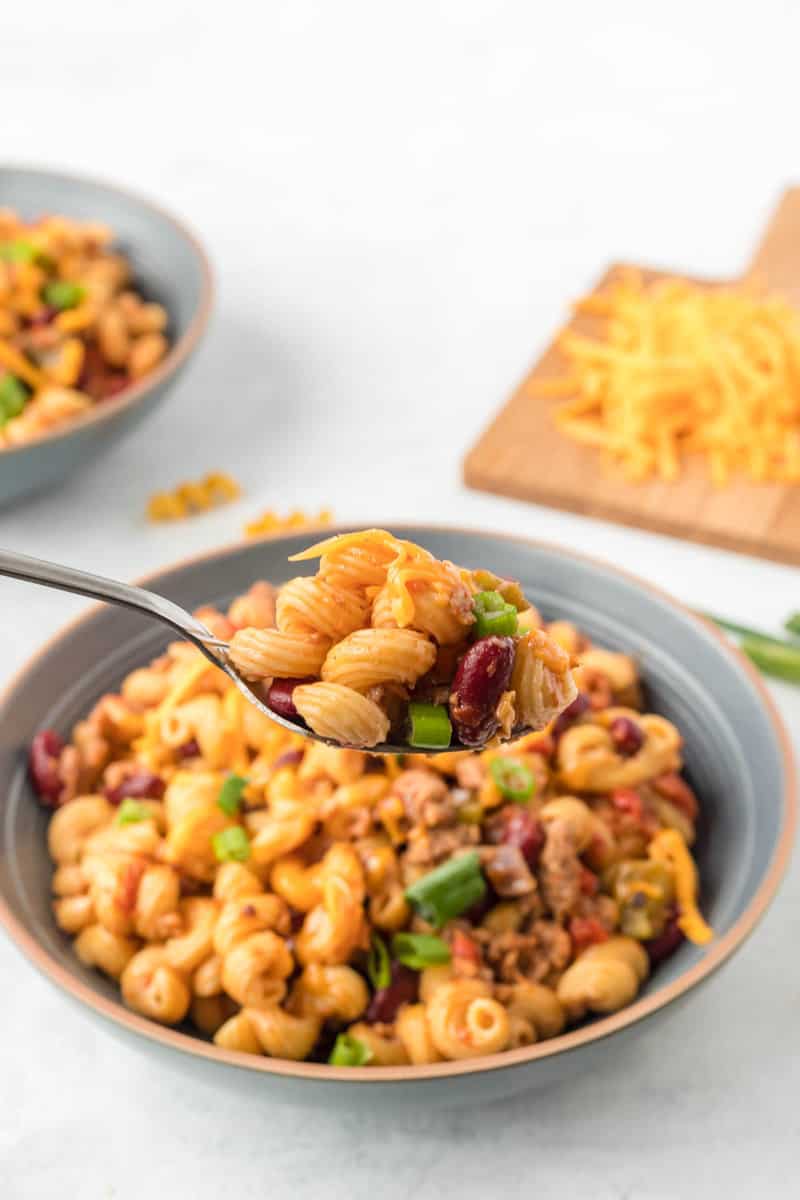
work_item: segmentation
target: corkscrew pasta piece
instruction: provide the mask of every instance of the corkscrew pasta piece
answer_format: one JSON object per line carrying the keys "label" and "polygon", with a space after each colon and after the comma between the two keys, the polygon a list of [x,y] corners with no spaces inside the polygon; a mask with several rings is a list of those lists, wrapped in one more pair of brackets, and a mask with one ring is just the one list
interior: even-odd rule
{"label": "corkscrew pasta piece", "polygon": [[368,748],[385,741],[389,730],[389,719],[380,707],[373,701],[353,690],[336,683],[319,682],[296,687],[293,694],[294,705],[311,729],[320,736],[350,746]]}
{"label": "corkscrew pasta piece", "polygon": [[570,657],[538,629],[524,635],[517,641],[511,683],[514,692],[517,723],[529,729],[541,730],[570,704],[577,696],[577,688],[570,672]]}
{"label": "corkscrew pasta piece", "polygon": [[184,519],[239,498],[241,494],[241,487],[231,476],[223,472],[211,472],[199,480],[182,483],[172,490],[155,492],[149,498],[147,506],[147,517],[154,522]]}
{"label": "corkscrew pasta piece", "polygon": [[92,833],[108,825],[112,819],[113,811],[111,805],[101,796],[94,795],[78,797],[55,811],[48,827],[48,848],[51,858],[58,864],[69,864],[78,862],[86,842]]}
{"label": "corkscrew pasta piece", "polygon": [[86,893],[60,897],[53,902],[53,909],[57,925],[65,932],[74,935],[97,920],[92,897]]}
{"label": "corkscrew pasta piece", "polygon": [[75,939],[74,946],[78,958],[87,966],[96,967],[112,978],[119,979],[126,965],[136,952],[137,944],[133,939],[110,931],[100,924],[94,923],[83,928]]}
{"label": "corkscrew pasta piece", "polygon": [[[67,745],[51,735],[32,775],[49,806],[58,795],[48,831],[55,924],[72,938],[78,959],[118,980],[127,1006],[162,1024],[187,1020],[223,1049],[293,1058],[325,1057],[330,1033],[342,1031],[330,1053],[335,1065],[417,1065],[495,1053],[557,1036],[569,1025],[634,1000],[653,960],[685,937],[702,944],[712,934],[698,910],[698,872],[689,848],[698,814],[698,800],[681,776],[681,734],[665,719],[615,702],[637,690],[633,664],[622,655],[592,681],[588,700],[550,731],[525,733],[514,745],[438,755],[377,756],[305,740],[249,708],[223,674],[208,666],[191,646],[175,642],[154,664],[134,672],[116,694],[103,695]],[[373,605],[399,561],[407,573],[389,600],[404,612],[423,595],[438,603],[454,577],[423,551],[379,533],[323,542],[321,568],[332,587],[353,587]],[[475,641],[447,646],[434,633],[386,622],[347,634],[330,649],[328,661],[340,672],[353,644],[422,646],[426,695],[453,688],[451,666]],[[377,652],[362,656],[368,674],[345,676],[365,693],[329,679],[294,688],[330,689],[387,717],[385,688],[414,692],[392,657]],[[519,586],[484,573],[468,578],[453,568],[463,586],[498,588],[484,615],[514,624],[505,604],[525,605]],[[557,644],[530,638],[545,672],[594,649],[572,626]],[[247,594],[240,611],[268,623],[272,598],[262,587]],[[516,705],[509,654],[509,679],[497,695]],[[209,609],[204,617],[222,631],[229,617]],[[254,624],[249,632],[276,636],[276,628]],[[486,881],[497,893],[486,912]],[[305,645],[314,634],[291,634]]]}
{"label": "corkscrew pasta piece", "polygon": [[557,984],[557,996],[571,1021],[579,1019],[589,1012],[607,1013],[616,1011],[632,1001],[649,972],[648,956],[640,943],[632,938],[618,936],[590,947],[564,972]]}
{"label": "corkscrew pasta piece", "polygon": [[342,846],[329,851],[323,868],[322,901],[308,912],[295,941],[296,955],[304,966],[314,962],[329,965],[346,963],[356,949],[366,944],[366,928],[363,907],[364,891],[363,870],[357,855],[350,847]]}
{"label": "corkscrew pasta piece", "polygon": [[244,535],[250,539],[308,526],[330,525],[333,520],[333,512],[329,509],[322,509],[315,515],[305,513],[299,510],[293,510],[284,517],[269,508],[259,516],[248,522],[244,527]]}
{"label": "corkscrew pasta piece", "polygon": [[279,1003],[286,993],[286,981],[291,974],[294,966],[292,955],[284,939],[272,931],[265,930],[254,934],[235,944],[223,957],[222,970],[222,982],[224,990],[238,1003],[245,1007],[260,1008]]}
{"label": "corkscrew pasta piece", "polygon": [[241,1010],[223,1023],[216,1031],[213,1036],[214,1043],[223,1049],[252,1054],[262,1054],[262,1047],[246,1011]]}
{"label": "corkscrew pasta piece", "polygon": [[253,1032],[261,1052],[270,1056],[293,1060],[307,1059],[319,1036],[322,1024],[315,1015],[294,1015],[275,1004],[254,1008],[245,1008],[242,1013]]}
{"label": "corkscrew pasta piece", "polygon": [[289,935],[291,922],[289,912],[285,902],[279,896],[269,893],[246,895],[227,901],[218,913],[213,930],[213,947],[216,953],[224,957],[234,946],[253,934],[267,930],[274,931],[285,937]]}
{"label": "corkscrew pasta piece", "polygon": [[192,1022],[200,1032],[212,1038],[237,1009],[234,1003],[224,996],[215,994],[210,996],[193,995],[189,1011],[189,1016]]}
{"label": "corkscrew pasta piece", "polygon": [[352,968],[345,965],[326,966],[312,961],[304,969],[295,987],[294,998],[301,1012],[315,1015],[322,1020],[335,1020],[345,1022],[355,1021],[366,1009],[369,1001],[369,993],[364,978]]}
{"label": "corkscrew pasta piece", "polygon": [[143,1015],[167,1025],[178,1024],[187,1013],[191,999],[190,991],[183,977],[167,960],[163,948],[159,946],[151,946],[139,951],[132,956],[122,971],[120,982],[123,998],[128,1006]]}
{"label": "corkscrew pasta piece", "polygon": [[215,900],[202,896],[189,896],[180,901],[180,914],[184,931],[168,939],[164,946],[165,961],[181,972],[190,973],[212,954],[213,936],[219,913],[219,905]]}

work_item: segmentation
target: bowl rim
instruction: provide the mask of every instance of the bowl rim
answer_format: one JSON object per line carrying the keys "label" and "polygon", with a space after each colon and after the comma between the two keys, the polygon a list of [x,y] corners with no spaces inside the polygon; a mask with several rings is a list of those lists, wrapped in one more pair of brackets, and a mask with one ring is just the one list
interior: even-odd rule
{"label": "bowl rim", "polygon": [[16,445],[0,447],[0,456],[22,455],[34,447],[68,437],[86,428],[109,420],[135,405],[176,372],[195,350],[207,326],[215,296],[215,282],[210,260],[199,238],[188,225],[165,208],[136,191],[92,175],[17,163],[0,162],[0,178],[6,172],[17,172],[75,183],[87,183],[129,200],[165,221],[188,243],[199,265],[201,277],[199,298],[194,312],[182,336],[170,346],[165,357],[157,367],[118,395],[104,401],[85,414],[74,418],[65,424],[43,432]]}
{"label": "bowl rim", "polygon": [[[724,653],[740,667],[756,691],[776,735],[783,762],[785,780],[779,838],[763,879],[742,914],[723,937],[714,941],[702,959],[676,979],[618,1011],[533,1045],[486,1056],[417,1066],[349,1067],[272,1058],[223,1049],[198,1037],[158,1024],[125,1008],[120,1000],[102,996],[63,967],[14,916],[4,898],[0,895],[0,922],[29,961],[70,996],[125,1031],[178,1052],[238,1069],[280,1077],[313,1080],[318,1083],[383,1084],[420,1083],[525,1066],[536,1061],[571,1052],[608,1037],[649,1018],[708,978],[743,945],[770,906],[788,865],[798,818],[797,775],[792,745],[779,712],[753,664],[715,626],[662,589],[598,557],[576,552],[558,543],[466,526],[398,521],[388,525],[406,537],[426,531],[501,539],[562,555],[618,576],[668,605],[717,642]],[[262,542],[276,542],[305,533],[325,532],[327,536],[366,526],[338,523],[332,526],[312,526],[245,539],[181,559],[138,578],[139,585],[153,585],[161,576],[213,559],[224,559]],[[16,672],[0,693],[0,707],[5,705],[24,678],[59,644],[106,606],[97,603],[58,629]]]}

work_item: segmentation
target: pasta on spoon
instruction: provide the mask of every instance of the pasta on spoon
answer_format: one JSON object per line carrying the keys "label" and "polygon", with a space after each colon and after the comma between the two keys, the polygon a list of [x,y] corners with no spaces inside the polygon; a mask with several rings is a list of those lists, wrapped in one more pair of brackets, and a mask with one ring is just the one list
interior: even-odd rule
{"label": "pasta on spoon", "polygon": [[416,749],[475,748],[544,728],[577,697],[570,656],[540,627],[539,618],[517,584],[486,571],[462,569],[382,530],[374,529],[331,537],[294,556],[294,561],[319,558],[317,575],[293,578],[278,591],[274,628],[245,627],[234,632],[229,648],[229,661],[240,675],[258,685],[267,706],[282,717],[306,724],[315,734],[338,745],[369,749],[390,740]]}

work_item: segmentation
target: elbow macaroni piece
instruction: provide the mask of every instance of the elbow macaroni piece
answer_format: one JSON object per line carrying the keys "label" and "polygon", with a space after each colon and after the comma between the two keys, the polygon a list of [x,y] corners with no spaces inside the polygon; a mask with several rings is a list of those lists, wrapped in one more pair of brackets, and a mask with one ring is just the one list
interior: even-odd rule
{"label": "elbow macaroni piece", "polygon": [[395,1023],[395,1031],[407,1055],[409,1062],[416,1066],[443,1060],[432,1039],[425,1004],[417,1003],[402,1006]]}
{"label": "elbow macaroni piece", "polygon": [[437,987],[427,1005],[427,1014],[432,1042],[438,1051],[447,1059],[459,1059],[495,1053],[507,1048],[511,1033],[508,1014],[503,1006],[491,997],[491,988],[484,980],[467,978],[451,980]]}
{"label": "elbow macaroni piece", "polygon": [[610,1013],[630,1003],[636,996],[640,986],[649,973],[648,957],[640,943],[631,938],[619,936],[593,946],[582,953],[560,978],[557,987],[557,996],[569,1018],[574,1021],[582,1018],[587,1012]]}

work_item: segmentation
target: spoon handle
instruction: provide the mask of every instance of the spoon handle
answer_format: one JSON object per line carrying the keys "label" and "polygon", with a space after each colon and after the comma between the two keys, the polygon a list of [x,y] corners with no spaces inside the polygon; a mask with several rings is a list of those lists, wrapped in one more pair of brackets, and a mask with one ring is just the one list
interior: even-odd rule
{"label": "spoon handle", "polygon": [[217,665],[221,664],[212,649],[225,650],[226,644],[213,636],[207,628],[179,606],[166,598],[140,587],[109,579],[63,565],[49,562],[0,548],[0,575],[6,576],[89,597],[93,599],[124,606],[161,621],[179,632],[200,648]]}

